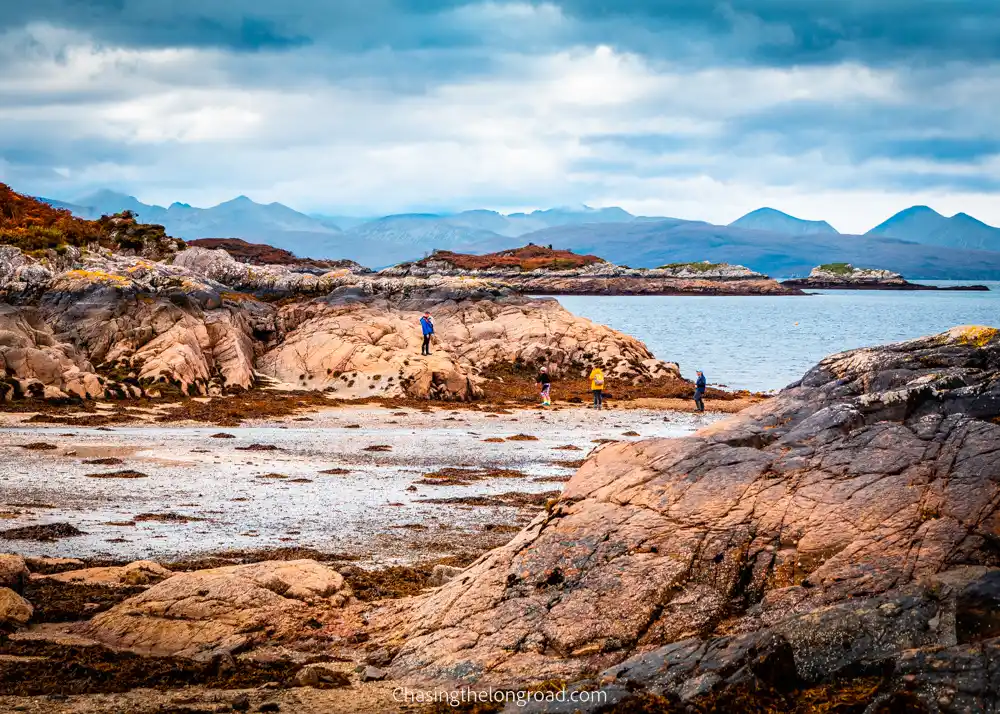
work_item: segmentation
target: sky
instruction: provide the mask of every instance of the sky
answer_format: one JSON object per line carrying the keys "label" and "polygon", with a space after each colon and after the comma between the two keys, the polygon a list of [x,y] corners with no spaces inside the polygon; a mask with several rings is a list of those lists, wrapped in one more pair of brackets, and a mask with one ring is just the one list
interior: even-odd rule
{"label": "sky", "polygon": [[243,193],[260,202],[278,201],[307,212],[354,215],[489,208],[508,211],[569,205],[620,206],[632,212],[726,223],[765,204],[807,219],[825,219],[843,232],[863,232],[904,207],[924,203],[949,216],[961,210],[1000,226],[1000,4],[994,0],[558,0],[547,2],[439,0],[0,0],[0,180],[23,192],[71,201],[101,187],[124,191],[150,203],[209,206]]}

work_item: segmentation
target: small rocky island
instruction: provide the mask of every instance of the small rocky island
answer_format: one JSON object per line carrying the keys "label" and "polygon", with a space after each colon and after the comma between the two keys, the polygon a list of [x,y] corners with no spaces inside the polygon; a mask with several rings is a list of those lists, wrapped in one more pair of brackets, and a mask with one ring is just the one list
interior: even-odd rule
{"label": "small rocky island", "polygon": [[895,290],[932,290],[989,291],[988,287],[984,285],[952,286],[935,286],[909,282],[901,274],[887,270],[872,268],[858,268],[849,263],[830,263],[814,267],[807,278],[798,278],[782,281],[781,285],[789,288],[810,289]]}
{"label": "small rocky island", "polygon": [[444,277],[477,278],[498,281],[523,294],[552,295],[788,295],[802,294],[797,288],[782,286],[777,281],[743,266],[723,263],[693,262],[673,263],[650,269],[622,266],[593,255],[580,255],[570,251],[530,244],[524,247],[483,255],[475,255],[438,251],[419,261],[403,263],[381,271],[378,275],[390,277],[440,278]]}

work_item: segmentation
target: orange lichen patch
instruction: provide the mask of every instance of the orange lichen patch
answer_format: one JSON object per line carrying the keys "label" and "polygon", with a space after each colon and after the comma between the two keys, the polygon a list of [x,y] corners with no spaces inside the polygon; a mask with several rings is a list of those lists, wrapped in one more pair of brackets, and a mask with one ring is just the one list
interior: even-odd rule
{"label": "orange lichen patch", "polygon": [[225,291],[219,294],[223,300],[227,300],[233,302],[260,302],[257,298],[250,294],[239,292]]}
{"label": "orange lichen patch", "polygon": [[456,268],[464,270],[481,270],[493,268],[518,268],[523,271],[544,270],[563,270],[585,267],[589,265],[606,262],[601,258],[591,255],[578,255],[567,250],[555,250],[545,247],[530,244],[524,247],[483,255],[475,255],[455,253],[448,251],[437,251],[427,258],[417,263],[418,266],[431,261],[441,261],[450,263]]}
{"label": "orange lichen patch", "polygon": [[974,325],[955,327],[946,334],[960,344],[967,345],[973,345],[977,347],[984,347],[997,339],[1000,334],[1000,330],[990,327]]}
{"label": "orange lichen patch", "polygon": [[112,274],[99,270],[88,270],[79,269],[66,272],[65,277],[70,279],[93,282],[114,284],[120,286],[127,286],[130,282],[126,277]]}

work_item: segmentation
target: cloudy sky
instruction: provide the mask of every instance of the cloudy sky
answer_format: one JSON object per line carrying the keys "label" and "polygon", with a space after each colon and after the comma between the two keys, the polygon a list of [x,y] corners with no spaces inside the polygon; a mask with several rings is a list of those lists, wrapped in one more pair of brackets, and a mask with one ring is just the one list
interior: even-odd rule
{"label": "cloudy sky", "polygon": [[505,210],[580,204],[621,206],[636,213],[726,222],[764,204],[807,218],[825,218],[843,231],[863,231],[910,204],[925,203],[949,215],[962,210],[1000,226],[1000,3],[994,0],[570,0],[539,2],[441,0],[0,0],[0,179],[26,192],[70,200],[101,186],[126,191],[147,202],[210,205],[243,193],[259,201],[280,201],[300,210],[367,215],[404,211],[487,207]]}

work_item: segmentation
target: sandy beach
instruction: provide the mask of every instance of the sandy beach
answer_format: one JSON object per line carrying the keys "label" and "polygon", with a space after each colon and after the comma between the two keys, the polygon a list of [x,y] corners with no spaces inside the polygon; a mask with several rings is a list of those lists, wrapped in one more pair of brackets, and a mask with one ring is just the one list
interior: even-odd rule
{"label": "sandy beach", "polygon": [[636,408],[596,411],[576,406],[557,406],[551,411],[524,409],[488,413],[447,408],[397,409],[373,406],[333,408],[302,415],[226,428],[197,423],[164,425],[143,423],[98,428],[22,425],[23,415],[8,415],[0,437],[1,531],[66,522],[83,534],[59,539],[6,541],[24,555],[49,555],[119,561],[146,559],[169,561],[239,550],[300,547],[357,558],[374,566],[443,556],[471,549],[482,536],[495,545],[497,535],[521,527],[574,472],[579,462],[605,441],[685,435],[722,417]]}

